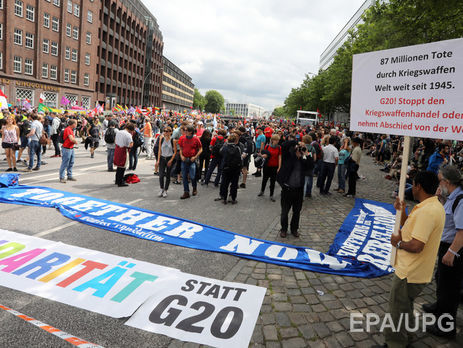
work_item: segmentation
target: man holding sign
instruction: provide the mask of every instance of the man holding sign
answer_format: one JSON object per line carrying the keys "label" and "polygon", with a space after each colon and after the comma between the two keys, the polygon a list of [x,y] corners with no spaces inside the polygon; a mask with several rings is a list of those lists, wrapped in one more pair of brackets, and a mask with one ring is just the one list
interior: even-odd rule
{"label": "man holding sign", "polygon": [[421,292],[427,283],[431,281],[440,241],[445,221],[445,211],[435,194],[439,184],[437,174],[427,171],[418,173],[415,177],[412,188],[413,195],[420,203],[414,207],[410,214],[406,216],[404,203],[397,198],[394,206],[397,210],[402,212],[401,221],[402,228],[397,235],[391,234],[391,243],[397,250],[395,269],[390,295],[389,310],[395,329],[387,328],[385,334],[387,347],[404,347],[409,343],[406,328],[406,323],[409,328],[414,327],[413,301]]}

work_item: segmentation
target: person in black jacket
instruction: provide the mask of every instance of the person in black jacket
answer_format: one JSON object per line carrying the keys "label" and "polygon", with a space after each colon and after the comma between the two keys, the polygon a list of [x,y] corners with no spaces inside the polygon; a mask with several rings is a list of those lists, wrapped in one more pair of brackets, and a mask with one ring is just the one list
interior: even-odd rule
{"label": "person in black jacket", "polygon": [[293,212],[290,226],[291,234],[295,237],[300,237],[298,232],[300,213],[302,207],[304,191],[303,192],[305,178],[304,173],[313,167],[313,158],[307,155],[307,149],[304,144],[296,141],[294,136],[290,135],[287,141],[281,145],[282,157],[282,163],[277,175],[277,182],[282,186],[281,201],[281,226],[280,235],[283,239],[287,236],[288,226],[288,217],[291,207]]}
{"label": "person in black jacket", "polygon": [[236,199],[238,187],[239,178],[242,167],[242,162],[244,150],[242,144],[239,143],[239,135],[233,132],[228,138],[227,142],[220,151],[222,158],[223,169],[222,176],[222,180],[220,188],[220,197],[215,199],[215,201],[221,201],[225,204],[227,204],[228,189],[230,185],[230,203],[234,204],[238,203]]}

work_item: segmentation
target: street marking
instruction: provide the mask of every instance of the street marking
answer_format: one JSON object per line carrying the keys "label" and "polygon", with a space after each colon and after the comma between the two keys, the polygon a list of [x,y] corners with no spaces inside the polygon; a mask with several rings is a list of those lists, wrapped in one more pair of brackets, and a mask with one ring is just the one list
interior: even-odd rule
{"label": "street marking", "polygon": [[84,348],[103,348],[102,346],[86,341],[75,336],[69,334],[54,327],[39,321],[33,318],[23,314],[17,311],[7,307],[0,304],[0,308],[33,325],[64,340],[74,346]]}
{"label": "street marking", "polygon": [[[32,235],[34,237],[41,237],[61,230],[74,225],[80,224],[81,223],[77,221],[73,221],[66,224],[58,226],[54,228],[40,232],[37,233]],[[142,201],[142,199],[138,199],[125,203],[123,203],[129,205],[134,204],[140,201]]]}

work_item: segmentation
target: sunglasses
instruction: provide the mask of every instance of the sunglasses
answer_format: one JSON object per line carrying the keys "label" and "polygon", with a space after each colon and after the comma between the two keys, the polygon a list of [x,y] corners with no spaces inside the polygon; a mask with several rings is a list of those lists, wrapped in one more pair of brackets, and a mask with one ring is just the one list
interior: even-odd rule
{"label": "sunglasses", "polygon": [[171,131],[166,130],[166,131],[163,132],[167,133],[171,133],[173,131]]}

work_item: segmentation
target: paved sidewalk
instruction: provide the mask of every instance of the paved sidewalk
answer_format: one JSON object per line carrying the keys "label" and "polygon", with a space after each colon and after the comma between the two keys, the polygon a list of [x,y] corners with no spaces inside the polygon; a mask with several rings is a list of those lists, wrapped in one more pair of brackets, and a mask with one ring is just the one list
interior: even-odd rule
{"label": "paved sidewalk", "polygon": [[[369,279],[339,276],[298,270],[254,261],[241,260],[226,280],[262,286],[268,289],[252,339],[250,347],[370,347],[371,345],[384,343],[383,337],[375,327],[371,333],[350,333],[350,313],[365,313],[372,312],[383,316],[388,309],[388,305],[391,276]],[[314,189],[313,198],[307,199],[304,203],[300,230],[301,236],[298,240],[290,235],[285,239],[279,237],[279,217],[268,217],[274,219],[271,227],[262,238],[302,246],[307,246],[316,250],[326,252],[331,244],[340,226],[354,205],[354,200],[335,193],[331,196],[322,196]],[[394,182],[384,179],[384,175],[370,158],[363,156],[360,174],[367,178],[358,182],[358,197],[392,203],[391,193],[395,187]],[[417,333],[412,347],[463,347],[463,332],[453,342],[421,333]],[[421,304],[434,301],[435,283],[427,286],[416,302],[415,309],[421,312]],[[199,345],[173,341],[170,347],[195,347]],[[459,310],[458,327],[463,327],[463,311]],[[336,188],[337,183],[333,182],[332,189]]]}

